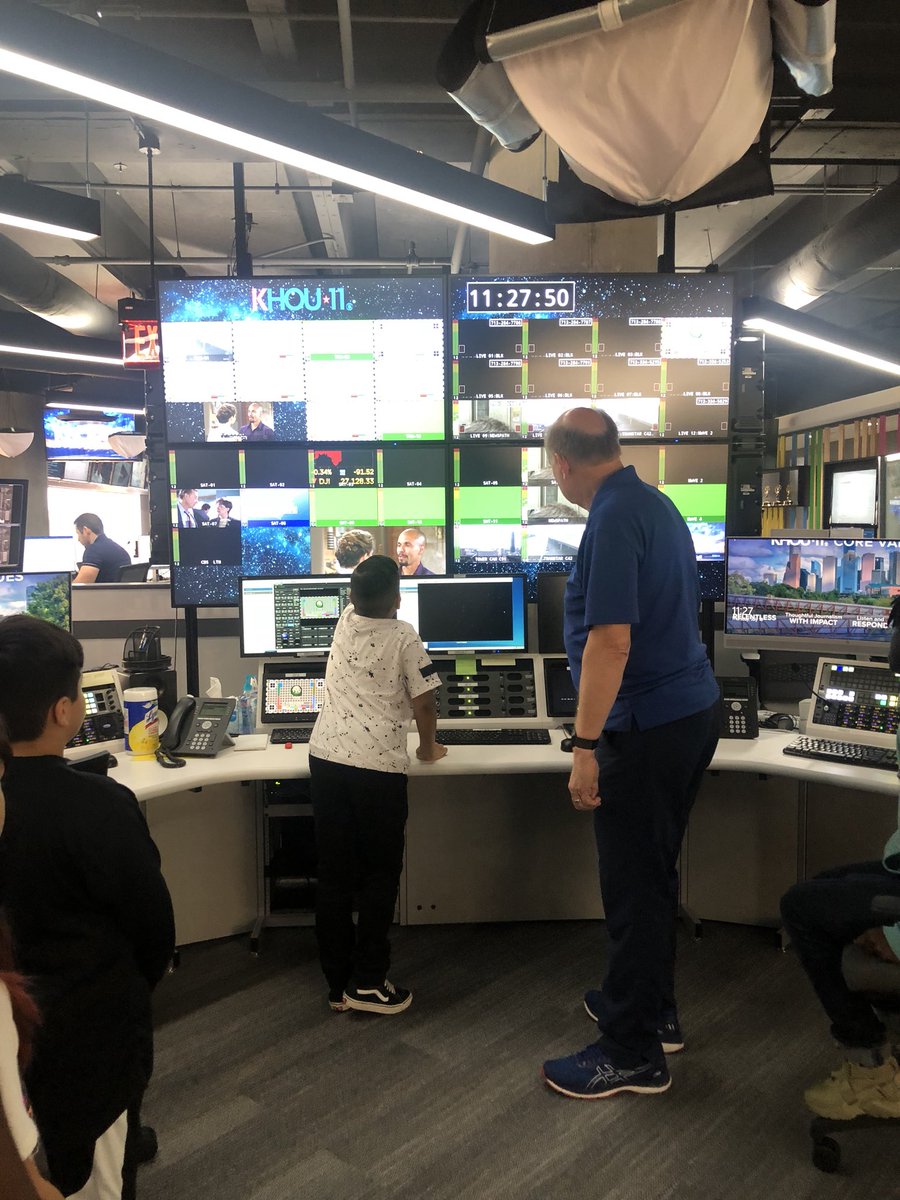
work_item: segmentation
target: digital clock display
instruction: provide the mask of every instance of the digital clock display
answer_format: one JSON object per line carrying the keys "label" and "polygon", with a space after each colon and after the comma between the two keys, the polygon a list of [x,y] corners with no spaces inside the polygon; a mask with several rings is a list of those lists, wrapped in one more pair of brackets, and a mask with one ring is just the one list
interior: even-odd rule
{"label": "digital clock display", "polygon": [[515,312],[575,312],[575,285],[574,281],[508,282],[492,281],[471,281],[466,286],[466,301],[468,314]]}

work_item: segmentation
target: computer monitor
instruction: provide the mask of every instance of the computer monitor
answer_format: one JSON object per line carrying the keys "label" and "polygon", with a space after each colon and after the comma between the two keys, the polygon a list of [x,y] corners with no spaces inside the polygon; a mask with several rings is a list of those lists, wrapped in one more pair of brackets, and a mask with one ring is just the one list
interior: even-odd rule
{"label": "computer monitor", "polygon": [[75,567],[76,558],[81,556],[77,553],[75,540],[70,536],[58,536],[54,537],[28,537],[24,538],[23,571],[27,573],[72,571]]}
{"label": "computer monitor", "polygon": [[45,620],[67,630],[71,630],[71,574],[67,572],[53,573],[0,574],[0,618],[24,614]]}
{"label": "computer monitor", "polygon": [[144,425],[144,415],[136,410],[105,409],[52,403],[45,406],[43,422],[48,460],[69,459],[115,459],[121,456],[110,446],[109,437],[114,434],[133,434],[142,432]]}
{"label": "computer monitor", "polygon": [[566,584],[569,576],[568,572],[546,572],[538,575],[537,584],[538,651],[543,654],[564,654],[564,603]]}
{"label": "computer monitor", "polygon": [[173,604],[236,605],[239,578],[350,573],[362,556],[377,552],[416,565],[439,575],[446,570],[447,461],[444,446],[423,445],[291,447],[268,443],[251,443],[241,446],[179,446],[169,451],[173,561]]}
{"label": "computer monitor", "polygon": [[584,405],[608,411],[624,439],[727,438],[732,332],[732,288],[724,276],[566,274],[455,280],[450,294],[452,435],[464,440],[541,439],[547,426],[568,408]]}
{"label": "computer monitor", "polygon": [[567,659],[545,659],[544,664],[545,692],[547,713],[550,717],[567,719],[575,717],[577,706],[577,692],[572,679]]}
{"label": "computer monitor", "polygon": [[736,538],[726,539],[727,592],[725,609],[724,644],[735,648],[780,650],[798,649],[812,652],[887,655],[892,630],[886,624],[890,601],[900,590],[900,549],[895,542],[872,539]]}
{"label": "computer monitor", "polygon": [[325,693],[325,662],[307,662],[287,663],[264,663],[260,701],[260,725],[267,726],[289,723],[293,725],[313,724],[323,706]]}
{"label": "computer monitor", "polygon": [[349,576],[241,578],[239,593],[240,651],[242,656],[260,658],[282,655],[328,654],[339,617],[349,600],[350,582]]}
{"label": "computer monitor", "polygon": [[524,579],[522,575],[431,578],[421,577],[415,580],[417,590],[406,599],[404,594],[399,616],[416,627],[423,642],[431,652],[449,654],[508,652],[524,650],[526,646],[526,613]]}
{"label": "computer monitor", "polygon": [[825,463],[823,476],[824,504],[829,528],[859,526],[875,531],[878,508],[878,461],[875,457],[847,462]]}

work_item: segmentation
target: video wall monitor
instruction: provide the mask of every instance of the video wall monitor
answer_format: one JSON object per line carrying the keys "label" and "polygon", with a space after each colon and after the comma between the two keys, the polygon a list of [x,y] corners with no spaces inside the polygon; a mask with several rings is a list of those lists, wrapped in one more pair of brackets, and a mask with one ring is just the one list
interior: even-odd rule
{"label": "video wall monitor", "polygon": [[457,280],[450,295],[452,435],[465,440],[541,439],[545,429],[565,410],[579,405],[603,409],[614,419],[622,439],[706,439],[727,437],[732,334],[732,288],[724,276],[680,275],[571,275]]}
{"label": "video wall monitor", "polygon": [[828,463],[824,465],[824,500],[829,528],[844,526],[860,526],[874,530],[877,522],[878,461],[875,457],[850,462]]}
{"label": "video wall monitor", "polygon": [[886,656],[892,632],[886,623],[891,600],[900,590],[900,543],[888,540],[753,538],[727,538],[726,553],[727,590],[725,612],[725,644],[734,647],[774,650],[799,649],[823,654],[843,652]]}
{"label": "video wall monitor", "polygon": [[[495,563],[536,564],[539,571],[556,571],[574,561],[585,527],[587,511],[567,500],[560,492],[544,447],[480,441],[462,444],[453,449],[454,560],[460,571],[480,570]],[[724,561],[727,445],[713,444],[625,445],[622,461],[634,468],[643,481],[665,492],[682,514],[691,532],[698,561],[720,562]]]}
{"label": "video wall monitor", "polygon": [[444,446],[399,444],[379,446],[286,446],[273,444],[217,446],[191,444],[169,450],[173,552],[173,604],[237,605],[239,578],[250,577],[350,574],[361,559],[375,552],[395,558],[404,573],[443,574],[447,568],[446,524],[447,458]]}
{"label": "video wall monitor", "polygon": [[73,571],[80,555],[76,549],[77,544],[71,536],[57,536],[53,537],[25,537],[24,542],[23,564],[22,568],[25,573],[39,573]]}
{"label": "video wall monitor", "polygon": [[71,630],[71,574],[67,572],[39,572],[37,573],[0,574],[0,618],[24,614],[44,620],[67,630]]}
{"label": "video wall monitor", "polygon": [[23,564],[27,508],[28,482],[24,480],[0,480],[0,570],[22,570]]}
{"label": "video wall monitor", "polygon": [[399,616],[414,625],[427,649],[436,654],[459,654],[520,651],[526,648],[526,611],[524,577],[520,575],[486,577],[417,578],[415,591],[401,592],[402,601]]}
{"label": "video wall monitor", "polygon": [[111,434],[133,434],[143,432],[144,416],[135,412],[81,408],[53,403],[46,406],[43,417],[44,431],[48,460],[83,459],[116,459],[120,457],[108,443]]}
{"label": "video wall monitor", "polygon": [[439,277],[324,280],[316,278],[205,279],[164,282],[160,286],[161,336],[168,442],[257,443],[311,441],[439,441],[445,437],[445,286]]}

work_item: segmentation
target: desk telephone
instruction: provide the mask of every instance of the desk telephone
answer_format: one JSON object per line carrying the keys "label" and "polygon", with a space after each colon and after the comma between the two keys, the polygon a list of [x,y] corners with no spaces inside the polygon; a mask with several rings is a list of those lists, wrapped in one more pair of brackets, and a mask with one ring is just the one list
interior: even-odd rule
{"label": "desk telephone", "polygon": [[179,700],[169,719],[165,732],[161,735],[158,761],[165,766],[184,766],[184,757],[213,757],[222,749],[233,744],[227,730],[235,705],[235,698],[196,698],[189,695]]}
{"label": "desk telephone", "polygon": [[721,696],[720,737],[753,739],[759,737],[757,687],[754,678],[748,676],[742,677],[718,678]]}

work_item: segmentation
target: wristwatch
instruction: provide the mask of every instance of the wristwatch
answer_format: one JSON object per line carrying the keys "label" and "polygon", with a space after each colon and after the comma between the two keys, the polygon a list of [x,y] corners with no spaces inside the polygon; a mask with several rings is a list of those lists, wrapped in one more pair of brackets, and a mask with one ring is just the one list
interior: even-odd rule
{"label": "wristwatch", "polygon": [[593,739],[585,738],[575,735],[573,735],[569,740],[572,747],[587,750],[594,750],[599,744],[600,738]]}

